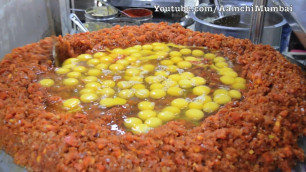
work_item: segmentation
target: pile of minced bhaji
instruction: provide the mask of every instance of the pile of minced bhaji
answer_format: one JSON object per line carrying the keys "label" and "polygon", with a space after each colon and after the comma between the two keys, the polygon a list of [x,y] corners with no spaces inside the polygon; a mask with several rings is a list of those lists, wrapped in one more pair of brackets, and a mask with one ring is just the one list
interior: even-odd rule
{"label": "pile of minced bhaji", "polygon": [[[13,156],[16,163],[25,167],[31,171],[254,171],[272,171],[278,168],[290,172],[294,163],[304,159],[304,151],[297,146],[297,137],[306,134],[305,125],[306,92],[305,73],[298,67],[290,63],[270,46],[252,45],[250,41],[206,33],[194,32],[175,25],[161,24],[145,24],[140,26],[116,27],[95,32],[58,37],[59,43],[59,55],[67,59],[61,68],[55,68],[52,64],[51,56],[52,38],[47,38],[39,42],[15,49],[3,59],[0,65],[0,147]],[[133,51],[138,48],[154,52],[145,56],[131,53],[125,54],[124,50]],[[169,47],[168,51],[153,50],[157,46]],[[115,57],[109,56],[115,52],[119,55]],[[112,77],[104,77],[110,73]]]}

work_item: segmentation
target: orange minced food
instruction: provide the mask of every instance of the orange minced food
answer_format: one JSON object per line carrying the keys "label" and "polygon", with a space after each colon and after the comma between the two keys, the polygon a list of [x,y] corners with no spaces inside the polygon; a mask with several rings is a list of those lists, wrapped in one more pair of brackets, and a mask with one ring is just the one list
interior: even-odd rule
{"label": "orange minced food", "polygon": [[[296,162],[304,160],[304,151],[296,145],[298,137],[306,134],[306,119],[305,115],[306,101],[306,82],[305,73],[297,66],[292,64],[270,46],[260,45],[254,45],[248,40],[237,39],[214,34],[196,32],[183,28],[177,24],[169,25],[165,23],[153,24],[149,23],[138,26],[115,27],[94,32],[71,35],[57,37],[59,50],[58,54],[65,59],[87,53],[92,54],[105,51],[106,49],[123,48],[157,42],[173,43],[179,45],[205,47],[210,50],[220,52],[231,61],[239,66],[239,75],[247,80],[247,89],[242,91],[243,99],[239,100],[233,100],[223,106],[214,114],[206,118],[198,125],[194,126],[184,120],[173,120],[144,134],[134,134],[128,131],[123,133],[111,129],[109,124],[131,113],[135,113],[136,102],[128,100],[129,106],[114,106],[106,109],[104,115],[96,114],[94,109],[87,113],[79,111],[73,113],[58,109],[58,105],[63,103],[62,97],[52,93],[48,87],[43,87],[39,82],[42,76],[47,76],[55,73],[55,67],[51,59],[52,39],[46,38],[38,42],[15,49],[4,57],[0,64],[0,147],[13,157],[16,164],[23,166],[30,171],[272,171],[278,168],[289,172]],[[198,68],[197,73],[205,78],[210,74]],[[123,126],[119,121],[117,127]],[[161,100],[162,104],[167,100]]]}

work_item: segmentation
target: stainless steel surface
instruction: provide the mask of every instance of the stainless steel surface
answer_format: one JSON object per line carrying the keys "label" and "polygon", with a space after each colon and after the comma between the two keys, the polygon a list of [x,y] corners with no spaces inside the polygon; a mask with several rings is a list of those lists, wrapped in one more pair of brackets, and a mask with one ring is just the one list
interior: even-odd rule
{"label": "stainless steel surface", "polygon": [[298,52],[285,52],[284,55],[288,58],[293,60],[298,64],[304,68],[305,71],[306,69],[306,53]]}
{"label": "stainless steel surface", "polygon": [[98,0],[98,6],[95,5],[95,6],[91,8],[93,10],[85,10],[85,13],[90,14],[94,17],[95,16],[101,17],[101,16],[105,17],[103,16],[108,16],[116,14],[118,14],[118,9],[106,2],[105,2]]}
{"label": "stainless steel surface", "polygon": [[85,21],[88,22],[101,22],[106,20],[110,20],[116,18],[116,16],[113,16],[109,18],[95,18],[90,15],[85,13],[84,15],[85,17]]}
{"label": "stainless steel surface", "polygon": [[[88,7],[85,11],[84,9],[85,14],[89,14],[87,16],[90,16],[90,18],[95,18],[99,19],[103,18],[109,18],[117,17],[119,12],[124,15],[128,17],[131,17],[128,14],[123,11],[122,11],[117,8],[106,2],[104,2],[100,0],[97,1],[99,2],[98,5],[100,6],[96,6],[89,8]],[[84,11],[81,9],[72,9],[70,10],[79,11]],[[103,15],[98,16],[99,13]],[[86,18],[86,16],[84,17]]]}
{"label": "stainless steel surface", "polygon": [[221,5],[220,1],[222,0],[214,0],[215,7],[217,10],[218,14],[218,18],[217,18],[211,22],[211,23],[219,25],[226,26],[234,27],[238,25],[240,21],[240,15],[226,15],[225,17],[223,10],[220,10]]}
{"label": "stainless steel surface", "polygon": [[124,15],[128,17],[132,17],[131,16],[123,11],[118,9],[119,12]]}
{"label": "stainless steel surface", "polygon": [[4,152],[5,151],[0,150],[0,172],[24,172],[28,171],[24,168],[17,165],[13,162],[13,158]]}
{"label": "stainless steel surface", "polygon": [[59,1],[61,0],[51,0],[50,2],[49,0],[50,5],[50,9],[51,13],[50,11],[53,21],[54,25],[53,29],[54,27],[54,34],[57,35],[61,35],[62,33],[62,28],[61,17],[60,6]]}
{"label": "stainless steel surface", "polygon": [[214,0],[215,8],[219,9],[217,11],[220,18],[224,17],[224,14],[222,10],[219,10],[221,5],[220,2],[220,0]]}
{"label": "stainless steel surface", "polygon": [[47,0],[45,1],[46,3],[46,9],[48,21],[48,23],[50,27],[51,32],[51,36],[53,40],[52,51],[52,60],[54,65],[58,67],[60,66],[60,61],[57,55],[57,50],[56,48],[57,40],[55,36],[55,28],[54,21],[51,11],[51,0]]}
{"label": "stainless steel surface", "polygon": [[306,34],[306,9],[305,11],[306,5],[306,1],[304,0],[273,0],[273,2],[275,5],[279,5],[285,7],[290,7],[292,4],[292,12],[286,12],[282,13],[290,25],[293,31],[295,31],[302,32]]}
{"label": "stainless steel surface", "polygon": [[[48,21],[47,12],[45,7],[47,2],[44,0],[28,0],[24,1],[14,0],[0,0],[0,19],[3,23],[0,28],[0,59],[6,54],[10,52],[14,48],[22,46],[31,43],[36,42],[43,38],[51,35],[51,30]],[[50,0],[51,14],[53,19],[55,32],[56,35],[62,34],[63,35],[67,34],[71,29],[71,23],[68,16],[64,13],[68,11],[67,6],[68,0]]]}
{"label": "stainless steel surface", "polygon": [[106,28],[110,28],[114,25],[104,22],[87,22],[83,24],[85,25],[84,26],[90,31],[95,31]]}
{"label": "stainless steel surface", "polygon": [[45,1],[39,0],[24,1],[14,0],[0,0],[0,20],[2,23],[0,29],[0,59],[6,54],[10,52],[14,48],[22,46],[29,43],[36,42],[41,39],[45,37],[50,35],[50,29],[48,23],[46,10],[45,5]]}
{"label": "stainless steel surface", "polygon": [[[84,10],[89,8],[95,6],[95,4],[96,4],[94,0],[71,0],[71,8],[76,9],[82,9]],[[75,11],[76,15],[78,16],[81,21],[85,21],[85,19],[84,12],[80,11]]]}
{"label": "stainless steel surface", "polygon": [[162,7],[177,6],[185,5],[184,4],[184,0],[148,0],[108,0],[109,3],[116,7],[131,7],[148,8],[154,8],[154,6],[158,6],[158,5]]}
{"label": "stainless steel surface", "polygon": [[87,11],[85,9],[81,9],[72,8],[69,10],[73,11],[84,12]]}
{"label": "stainless steel surface", "polygon": [[[85,10],[85,12],[84,17],[85,15],[85,19],[86,23],[88,21],[95,22],[95,21],[97,22],[106,20],[116,18],[118,15],[119,14],[117,9],[113,7],[110,7],[113,12],[111,14],[102,16],[96,16],[94,12],[94,8],[97,8],[95,7],[91,7]],[[103,9],[106,10],[106,13],[109,9],[110,11],[109,7]],[[100,8],[102,7],[97,7]]]}
{"label": "stainless steel surface", "polygon": [[101,21],[103,22],[88,22],[84,23],[84,26],[90,31],[94,31],[106,28],[110,28],[116,25],[124,26],[129,25],[140,25],[140,22],[137,20],[130,18],[124,17],[126,18],[117,18]]}
{"label": "stainless steel surface", "polygon": [[239,26],[240,20],[240,15],[230,15],[226,16],[220,17],[211,22],[211,23],[219,25],[224,26],[234,27]]}
{"label": "stainless steel surface", "polygon": [[60,23],[61,25],[61,29],[62,33],[60,34],[65,35],[69,33],[70,33],[72,27],[71,22],[69,18],[69,14],[71,13],[70,10],[70,4],[69,0],[51,0],[54,1],[58,1],[59,7],[59,11],[60,21],[55,23],[56,26],[58,24],[56,23]]}
{"label": "stainless steel surface", "polygon": [[273,0],[273,3],[278,6],[287,7],[292,7],[292,11],[290,12],[283,12],[282,14],[286,19],[291,28],[298,38],[305,49],[306,47],[306,9],[305,11],[306,5],[306,0]]}
{"label": "stainless steel surface", "polygon": [[191,18],[190,17],[187,13],[187,15],[181,19],[180,25],[186,28],[187,27],[191,26],[194,22],[195,21]]}
{"label": "stainless steel surface", "polygon": [[[197,12],[195,13],[191,11],[189,14],[191,18],[195,20],[195,30],[198,31],[215,33],[219,34],[223,34],[227,36],[232,36],[238,38],[249,39],[250,19],[251,15],[248,13],[241,13],[240,15],[241,17],[239,27],[231,27],[216,25],[204,20],[211,18],[213,19],[218,17],[218,15],[212,12]],[[280,13],[270,12],[265,15],[264,24],[263,38],[261,43],[270,45],[275,47],[275,48],[279,47],[281,39],[282,27],[287,22]],[[240,4],[231,3],[231,5],[236,6]],[[248,3],[240,2],[248,5],[252,5]]]}
{"label": "stainless steel surface", "polygon": [[71,13],[70,16],[69,16],[72,21],[84,32],[88,32],[88,30],[82,23],[76,15],[77,14]]}
{"label": "stainless steel surface", "polygon": [[[254,44],[258,44],[261,43],[263,31],[264,25],[264,20],[265,12],[263,11],[253,11],[252,14],[251,18],[250,31],[250,39]],[[267,0],[254,0],[253,5],[254,6],[264,6],[264,8],[267,4]]]}

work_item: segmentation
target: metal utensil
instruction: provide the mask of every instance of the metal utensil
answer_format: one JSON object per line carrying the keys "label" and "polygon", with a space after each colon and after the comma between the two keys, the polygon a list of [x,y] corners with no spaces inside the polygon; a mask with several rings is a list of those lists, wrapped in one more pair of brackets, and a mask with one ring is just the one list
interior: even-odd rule
{"label": "metal utensil", "polygon": [[128,17],[132,17],[130,15],[121,10],[117,9],[118,11]]}
{"label": "metal utensil", "polygon": [[88,30],[82,23],[76,15],[77,14],[71,13],[70,16],[69,16],[72,21],[84,32],[90,32]]}
{"label": "metal utensil", "polygon": [[71,8],[70,10],[72,11],[85,12],[85,10],[83,9]]}
{"label": "metal utensil", "polygon": [[223,17],[224,17],[224,15],[223,11],[220,10],[221,5],[219,0],[214,0],[215,7],[217,10],[218,14],[220,18]]}
{"label": "metal utensil", "polygon": [[240,15],[232,15],[224,16],[224,14],[222,10],[220,10],[220,1],[218,0],[214,0],[215,5],[215,9],[216,8],[218,12],[219,18],[216,19],[211,22],[214,24],[225,26],[229,26],[233,27],[237,26],[240,22]]}
{"label": "metal utensil", "polygon": [[57,67],[59,67],[61,65],[61,61],[59,55],[58,57],[57,48],[58,41],[55,34],[54,22],[51,12],[51,8],[50,1],[52,0],[47,0],[46,3],[46,7],[48,23],[51,31],[52,45],[52,52],[51,50],[53,64]]}
{"label": "metal utensil", "polygon": [[[253,11],[251,17],[250,34],[250,41],[251,39],[252,43],[257,44],[261,43],[263,30],[264,28],[264,20],[265,12],[263,11]],[[254,0],[253,5],[256,6],[264,6],[264,8],[267,4],[267,0]]]}
{"label": "metal utensil", "polygon": [[181,19],[180,25],[186,28],[194,23],[194,20],[190,18],[191,17],[187,14],[186,16]]}
{"label": "metal utensil", "polygon": [[122,11],[126,13],[128,13],[131,17],[129,18],[132,18],[136,20],[140,21],[141,24],[149,22],[151,22],[153,17],[153,14],[151,10],[143,8],[128,8]]}

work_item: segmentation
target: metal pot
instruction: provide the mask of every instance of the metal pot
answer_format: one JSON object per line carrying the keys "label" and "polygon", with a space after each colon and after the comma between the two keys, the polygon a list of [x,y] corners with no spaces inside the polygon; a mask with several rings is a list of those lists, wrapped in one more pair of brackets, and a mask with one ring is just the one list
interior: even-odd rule
{"label": "metal pot", "polygon": [[101,7],[95,7],[89,8],[85,10],[85,14],[84,14],[86,22],[90,21],[91,22],[97,22],[112,19],[118,17],[119,13],[118,10],[110,6],[103,6]]}
{"label": "metal pot", "polygon": [[88,22],[84,23],[84,26],[90,31],[94,31],[106,28],[110,28],[116,25],[124,26],[131,25],[140,25],[140,22],[136,20],[129,18],[114,18],[112,19],[106,20],[98,22]]}
{"label": "metal pot", "polygon": [[[198,12],[190,11],[189,14],[192,19],[195,20],[195,30],[198,31],[214,33],[219,34],[223,34],[226,36],[232,36],[237,38],[248,39],[249,37],[250,20],[251,16],[251,12],[240,13],[241,17],[239,25],[236,27],[230,27],[213,24],[208,21],[218,17],[218,13],[208,12]],[[280,46],[282,30],[282,26],[286,24],[286,20],[282,16],[281,14],[274,12],[270,12],[265,14],[265,22],[263,34],[262,39],[262,44],[268,44],[275,47],[276,49]]]}

